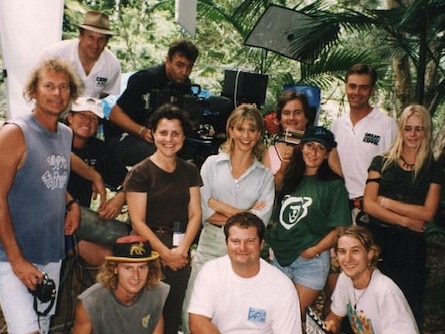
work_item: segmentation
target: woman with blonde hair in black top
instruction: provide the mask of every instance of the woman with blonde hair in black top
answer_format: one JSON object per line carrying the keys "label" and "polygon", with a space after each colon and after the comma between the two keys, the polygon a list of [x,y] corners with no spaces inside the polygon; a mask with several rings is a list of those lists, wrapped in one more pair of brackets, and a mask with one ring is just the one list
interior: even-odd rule
{"label": "woman with blonde hair in black top", "polygon": [[434,160],[431,147],[432,126],[429,112],[421,105],[411,105],[404,109],[399,119],[397,137],[391,148],[383,155],[374,157],[368,171],[369,173],[364,195],[364,209],[370,216],[369,228],[373,233],[377,243],[382,249],[382,261],[379,268],[385,274],[394,280],[404,293],[419,325],[422,320],[422,305],[425,288],[426,274],[426,245],[424,235],[426,224],[433,219],[438,206],[441,186],[443,179],[443,172],[438,163]]}

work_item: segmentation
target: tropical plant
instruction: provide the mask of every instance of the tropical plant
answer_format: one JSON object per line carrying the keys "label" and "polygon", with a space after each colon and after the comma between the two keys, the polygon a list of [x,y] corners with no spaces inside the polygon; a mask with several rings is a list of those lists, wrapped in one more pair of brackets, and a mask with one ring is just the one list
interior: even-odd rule
{"label": "tropical plant", "polygon": [[[397,110],[401,110],[409,104],[414,102],[425,105],[433,115],[445,98],[445,72],[443,51],[445,46],[445,2],[437,0],[415,0],[403,5],[400,1],[390,9],[383,10],[361,8],[361,10],[347,9],[332,5],[325,9],[323,1],[316,1],[311,5],[300,9],[300,11],[313,17],[318,21],[319,25],[298,27],[293,34],[295,38],[293,45],[295,52],[301,52],[300,48],[304,47],[303,51],[309,54],[318,48],[323,49],[316,64],[302,64],[302,80],[312,80],[319,75],[320,84],[326,79],[326,75],[335,77],[337,73],[329,72],[332,67],[337,68],[341,65],[353,65],[347,63],[357,57],[363,62],[367,53],[369,62],[386,74],[394,76],[394,91],[398,104]],[[351,50],[345,50],[345,44],[355,35],[365,36],[369,34],[382,36],[385,43],[376,50],[371,50],[364,44]],[[313,45],[303,44],[309,39],[317,41]],[[326,31],[339,31],[338,35],[333,33],[327,35]],[[324,68],[328,71],[316,71]]]}
{"label": "tropical plant", "polygon": [[[312,63],[305,63],[285,58],[271,51],[244,46],[244,41],[258,19],[272,2],[268,0],[198,0],[198,25],[194,39],[200,47],[201,55],[195,68],[195,80],[215,93],[220,90],[224,68],[235,68],[269,74],[268,100],[266,108],[272,108],[276,96],[282,89],[283,84],[308,84],[318,86],[331,97],[333,88],[341,87],[344,73],[353,64],[359,62],[372,64],[380,73],[378,98],[384,101],[384,106],[391,112],[396,113],[409,103],[415,102],[425,104],[433,115],[444,100],[445,93],[443,49],[444,45],[444,4],[442,0],[426,0],[392,1],[390,10],[375,9],[379,1],[353,1],[344,0],[333,4],[329,1],[316,0],[309,4],[305,1],[278,0],[272,3],[297,10],[313,18],[315,23],[298,27],[292,34],[294,52],[317,59]],[[70,17],[70,7],[81,6],[105,11],[112,16],[114,25],[120,34],[111,40],[110,46],[122,62],[125,71],[135,70],[161,61],[170,40],[184,34],[174,22],[174,1],[148,0],[103,1],[85,0],[66,0],[66,13]],[[334,95],[343,94],[341,90]]]}

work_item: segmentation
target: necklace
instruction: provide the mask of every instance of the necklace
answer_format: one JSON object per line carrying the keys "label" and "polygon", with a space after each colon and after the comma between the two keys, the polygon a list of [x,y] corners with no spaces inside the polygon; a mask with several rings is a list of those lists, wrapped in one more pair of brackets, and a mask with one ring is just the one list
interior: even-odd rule
{"label": "necklace", "polygon": [[359,290],[355,288],[354,289],[354,310],[357,310],[357,305],[360,300],[366,292],[367,288],[369,285],[368,283],[368,286],[367,286],[363,289],[361,293],[358,297],[357,299],[356,292]]}
{"label": "necklace", "polygon": [[415,163],[411,164],[408,163],[403,157],[404,156],[400,156],[400,160],[402,161],[402,166],[403,168],[411,170],[414,169],[415,165]]}

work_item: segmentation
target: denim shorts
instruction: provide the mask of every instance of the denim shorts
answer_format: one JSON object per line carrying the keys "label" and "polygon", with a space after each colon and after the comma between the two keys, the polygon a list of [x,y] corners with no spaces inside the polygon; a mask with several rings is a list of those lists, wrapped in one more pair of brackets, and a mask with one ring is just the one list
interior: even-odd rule
{"label": "denim shorts", "polygon": [[296,284],[315,290],[320,291],[324,288],[329,271],[330,265],[330,255],[329,251],[324,251],[317,257],[310,259],[306,259],[299,256],[293,263],[288,266],[281,266],[275,257],[273,260],[273,265],[279,269]]}
{"label": "denim shorts", "polygon": [[[47,316],[42,316],[38,317],[33,307],[34,298],[29,292],[27,288],[18,278],[13,272],[9,262],[0,262],[0,295],[1,307],[7,323],[8,329],[8,333],[14,334],[33,333],[33,332],[48,333],[50,322],[50,318],[55,312],[55,303]],[[61,262],[49,263],[43,266],[36,265],[39,269],[47,273],[50,278],[53,279],[58,290],[59,279],[60,275]],[[38,305],[38,311],[44,311],[50,303],[41,304],[39,300]]]}

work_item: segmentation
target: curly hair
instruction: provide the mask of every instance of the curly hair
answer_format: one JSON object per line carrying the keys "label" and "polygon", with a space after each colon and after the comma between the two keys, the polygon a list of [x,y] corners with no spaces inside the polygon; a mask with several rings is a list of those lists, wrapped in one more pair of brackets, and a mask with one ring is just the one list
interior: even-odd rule
{"label": "curly hair", "polygon": [[64,59],[57,57],[52,57],[44,60],[35,67],[31,72],[25,84],[23,91],[23,96],[27,101],[31,101],[33,95],[36,91],[39,80],[44,72],[51,71],[58,73],[63,73],[67,75],[69,80],[70,92],[70,98],[71,102],[81,96],[83,91],[84,86],[74,69],[70,62]]}
{"label": "curly hair", "polygon": [[[106,260],[102,265],[96,277],[97,282],[101,283],[107,288],[111,290],[116,289],[118,282],[118,275],[114,272],[119,262],[110,261]],[[147,262],[148,266],[148,272],[147,279],[145,287],[148,289],[156,285],[161,281],[162,275],[161,266],[159,258],[155,259]]]}
{"label": "curly hair", "polygon": [[262,142],[262,137],[265,132],[265,127],[263,118],[261,113],[258,109],[251,105],[245,104],[240,106],[233,110],[228,119],[226,125],[226,133],[227,139],[221,146],[221,150],[224,152],[231,152],[234,148],[234,142],[229,130],[234,128],[238,123],[245,121],[253,123],[255,129],[260,132],[260,137],[253,149],[253,154],[257,159],[261,159],[262,154],[264,150],[264,146]]}

